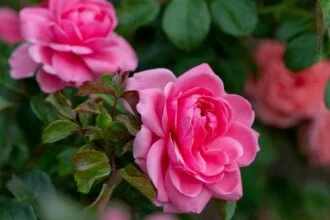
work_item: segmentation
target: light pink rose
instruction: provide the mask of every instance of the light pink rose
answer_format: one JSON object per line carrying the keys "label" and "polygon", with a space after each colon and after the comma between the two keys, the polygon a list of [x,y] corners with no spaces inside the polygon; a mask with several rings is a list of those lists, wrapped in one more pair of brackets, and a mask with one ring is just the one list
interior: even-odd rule
{"label": "light pink rose", "polygon": [[299,131],[299,141],[300,145],[312,164],[318,166],[330,167],[330,138],[329,134],[330,128],[330,111],[325,109],[321,109],[314,119],[309,121],[302,124]]}
{"label": "light pink rose", "polygon": [[261,42],[255,53],[255,57],[259,70],[259,75],[257,79],[250,78],[247,83],[246,88],[246,93],[254,102],[257,115],[264,123],[281,127],[289,127],[297,124],[302,119],[313,116],[323,104],[323,97],[326,81],[330,74],[330,62],[326,61],[320,62],[310,67],[300,71],[294,72],[290,71],[285,65],[284,60],[285,44],[276,41],[266,40]]}
{"label": "light pink rose", "polygon": [[38,66],[37,79],[43,92],[52,92],[63,89],[66,86],[80,86],[83,82],[95,80],[103,73],[111,73],[127,71],[131,71],[135,69],[137,65],[137,57],[134,51],[128,43],[121,37],[113,32],[117,24],[117,19],[113,5],[105,0],[49,0],[48,6],[32,7],[25,8],[20,12],[21,28],[21,32],[26,42],[15,51],[10,59],[10,64],[12,69],[11,76],[16,79],[24,78],[33,76]]}
{"label": "light pink rose", "polygon": [[254,113],[249,102],[240,96],[228,94],[224,91],[224,86],[222,81],[207,64],[202,64],[176,78],[172,72],[166,69],[154,69],[135,74],[127,83],[127,90],[138,90],[140,99],[136,109],[141,115],[143,125],[135,139],[133,148],[135,160],[140,167],[151,179],[157,191],[156,205],[164,205],[164,212],[191,212],[200,213],[211,197],[226,200],[238,200],[242,195],[240,168],[249,165],[254,159],[259,148],[258,143],[258,133],[251,128],[254,118]]}
{"label": "light pink rose", "polygon": [[0,8],[0,39],[4,40],[6,43],[10,44],[14,44],[20,42],[22,38],[20,33],[19,24],[19,18],[17,12],[9,8]]}

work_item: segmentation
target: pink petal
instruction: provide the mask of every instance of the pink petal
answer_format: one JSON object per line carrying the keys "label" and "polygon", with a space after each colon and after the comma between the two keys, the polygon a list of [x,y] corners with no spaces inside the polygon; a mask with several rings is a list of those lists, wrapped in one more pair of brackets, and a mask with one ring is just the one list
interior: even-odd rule
{"label": "pink petal", "polygon": [[238,158],[239,158],[243,155],[244,151],[243,152],[243,147],[240,142],[239,142],[233,138],[225,137],[221,137],[214,139],[211,143],[206,146],[206,153],[210,154],[221,151],[222,152],[223,152],[228,156],[229,162],[234,161]]}
{"label": "pink petal", "polygon": [[163,90],[168,83],[173,82],[177,79],[176,78],[175,76],[170,70],[166,69],[153,69],[151,70],[147,70],[142,72],[136,73],[132,77],[127,80],[126,90],[140,90],[152,88],[157,88]]}
{"label": "pink petal", "polygon": [[215,74],[208,64],[202,64],[200,65],[195,67],[189,70],[178,78],[176,83],[176,87],[178,91],[185,91],[192,88],[196,87],[200,87],[208,89],[212,92],[213,92],[214,96],[222,96],[225,94],[224,87],[222,80]]}
{"label": "pink petal", "polygon": [[86,55],[83,58],[87,65],[95,72],[100,74],[103,73],[128,71],[132,71],[136,69],[138,60],[137,56],[131,46],[120,36],[114,35],[112,38],[113,44],[104,48],[103,50],[95,52],[94,54]]}
{"label": "pink petal", "polygon": [[34,62],[38,63],[42,63],[44,65],[51,65],[52,63],[52,59],[53,51],[48,47],[41,46],[37,44],[33,44],[35,45],[31,45],[29,49],[29,54],[31,58],[32,58]]}
{"label": "pink petal", "polygon": [[52,93],[61,90],[65,88],[65,82],[64,82],[56,76],[49,74],[42,70],[40,70],[37,75],[37,80],[39,84],[42,91],[46,93]]}
{"label": "pink petal", "polygon": [[137,164],[139,165],[142,170],[146,172],[146,162],[147,154],[149,151],[153,142],[153,134],[146,126],[142,125],[141,128],[141,129],[137,134],[134,140],[133,147],[133,154]]}
{"label": "pink petal", "polygon": [[234,111],[234,121],[236,121],[246,126],[250,127],[253,123],[255,117],[254,112],[251,105],[247,100],[240,96],[236,95],[227,95],[223,98],[229,102]]}
{"label": "pink petal", "polygon": [[229,172],[225,172],[224,176],[223,177],[219,182],[209,185],[208,188],[214,193],[213,196],[219,199],[226,200],[231,200],[235,201],[242,197],[242,188],[240,172],[239,170],[235,170],[237,171]]}
{"label": "pink petal", "polygon": [[53,67],[55,70],[59,78],[66,82],[73,82],[77,85],[75,86],[79,86],[84,82],[94,80],[94,78],[91,72],[85,64],[80,58],[80,57],[73,54],[65,53],[55,53],[53,57]]}
{"label": "pink petal", "polygon": [[64,12],[66,9],[75,5],[80,1],[78,0],[49,0],[49,10],[55,15],[58,20],[60,13]]}
{"label": "pink petal", "polygon": [[65,44],[63,44],[51,43],[50,46],[53,49],[62,52],[71,52],[78,55],[84,55],[93,53],[93,50],[87,47],[83,46],[73,46]]}
{"label": "pink petal", "polygon": [[258,135],[255,131],[250,128],[246,127],[239,123],[233,123],[226,134],[226,136],[230,137],[238,141],[242,145],[244,152],[243,154],[237,161],[240,166],[246,166],[250,164],[255,158],[256,154],[259,150],[258,139]]}
{"label": "pink petal", "polygon": [[50,28],[52,24],[49,12],[47,9],[43,8],[33,7],[29,7],[31,8],[25,8],[20,12],[21,26],[21,32],[23,36],[24,39],[28,41],[33,43],[44,44],[48,44],[52,39],[53,35]]}
{"label": "pink petal", "polygon": [[184,195],[178,191],[176,189],[173,185],[169,172],[166,174],[165,181],[165,187],[166,189],[171,202],[176,209],[180,212],[184,212],[201,213],[204,208],[212,196],[210,191],[207,189],[203,187],[203,188],[199,195],[195,197],[189,197]]}
{"label": "pink petal", "polygon": [[33,76],[38,66],[38,64],[33,61],[29,55],[29,49],[30,45],[28,44],[22,44],[13,52],[9,60],[9,63],[11,67],[11,72],[10,70],[11,77],[15,79],[19,79]]}
{"label": "pink petal", "polygon": [[164,182],[166,169],[168,168],[168,160],[166,157],[165,145],[165,141],[162,139],[160,139],[152,145],[148,153],[147,158],[147,168],[148,174],[151,179],[157,190],[157,199],[161,202],[168,202],[168,197],[165,189]]}
{"label": "pink petal", "polygon": [[0,22],[1,20],[0,27],[0,38],[4,40],[6,42],[10,44],[14,44],[17,43],[22,40],[22,38],[20,32],[20,28],[19,17],[16,11],[13,10],[9,8],[0,8]]}
{"label": "pink petal", "polygon": [[165,97],[162,91],[158,89],[147,89],[139,92],[140,100],[140,101],[137,106],[137,111],[141,114],[142,120],[144,125],[153,132],[160,137],[164,137],[164,133],[161,122],[164,109]]}
{"label": "pink petal", "polygon": [[193,177],[186,174],[182,172],[180,172],[176,170],[171,165],[169,169],[169,174],[174,187],[175,187],[177,191],[186,196],[192,197],[196,197],[197,196],[201,193],[203,186],[201,182],[197,180]]}

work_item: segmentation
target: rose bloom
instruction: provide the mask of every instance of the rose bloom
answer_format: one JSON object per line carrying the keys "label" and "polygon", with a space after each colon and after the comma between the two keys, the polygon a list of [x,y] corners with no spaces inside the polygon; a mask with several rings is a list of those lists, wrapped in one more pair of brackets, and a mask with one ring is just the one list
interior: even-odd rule
{"label": "rose bloom", "polygon": [[224,86],[222,81],[207,64],[203,64],[186,72],[177,79],[171,71],[164,69],[154,69],[138,73],[128,80],[126,90],[138,90],[140,99],[136,109],[141,115],[143,125],[135,139],[133,147],[135,161],[140,167],[151,179],[157,191],[156,205],[164,205],[164,212],[190,212],[201,213],[208,201],[213,197],[224,200],[238,200],[242,195],[240,168],[249,165],[254,159],[259,150],[258,141],[258,133],[251,128],[254,118],[254,113],[249,102],[240,96],[228,94],[224,91]]}
{"label": "rose bloom", "polygon": [[129,44],[121,37],[113,32],[117,24],[117,19],[113,5],[105,0],[49,0],[48,4],[45,4],[41,6],[24,8],[20,13],[21,27],[21,32],[26,43],[17,48],[12,55],[10,59],[11,71],[11,76],[16,79],[24,78],[33,76],[37,69],[37,79],[42,90],[48,93],[63,89],[66,86],[80,86],[83,82],[95,80],[103,73],[111,73],[127,71],[131,71],[135,69],[137,65],[137,58],[135,53]]}
{"label": "rose bloom", "polygon": [[305,153],[310,161],[314,165],[319,166],[330,167],[330,138],[329,134],[330,128],[330,111],[324,108],[318,113],[314,119],[309,121],[302,124],[299,130],[299,143]]}
{"label": "rose bloom", "polygon": [[20,42],[22,38],[21,38],[19,26],[19,18],[17,12],[9,8],[0,8],[0,39],[9,44],[14,44]]}
{"label": "rose bloom", "polygon": [[295,125],[304,118],[308,118],[314,115],[317,110],[322,106],[325,86],[327,79],[330,75],[330,62],[326,61],[320,62],[310,67],[300,71],[294,72],[289,70],[285,65],[284,60],[285,44],[275,41],[263,40],[255,51],[255,56],[256,62],[259,68],[259,74],[256,79],[250,78],[247,83],[246,88],[246,93],[254,103],[257,115],[265,124],[273,125],[284,128]]}

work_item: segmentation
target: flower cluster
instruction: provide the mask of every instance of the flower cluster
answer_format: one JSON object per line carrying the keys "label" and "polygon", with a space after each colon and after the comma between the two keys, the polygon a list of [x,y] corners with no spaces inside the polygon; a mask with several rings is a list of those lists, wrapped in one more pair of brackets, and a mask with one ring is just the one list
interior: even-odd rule
{"label": "flower cluster", "polygon": [[286,44],[272,40],[264,40],[259,45],[255,52],[255,59],[259,69],[259,74],[255,79],[251,76],[246,86],[246,93],[254,103],[257,115],[262,122],[282,128],[286,128],[300,124],[302,125],[300,136],[301,142],[304,150],[315,164],[330,165],[330,150],[327,143],[326,127],[330,127],[329,120],[329,114],[324,105],[324,96],[326,84],[330,76],[330,61],[326,60],[315,64],[305,69],[295,72],[288,69],[285,64],[284,59]]}

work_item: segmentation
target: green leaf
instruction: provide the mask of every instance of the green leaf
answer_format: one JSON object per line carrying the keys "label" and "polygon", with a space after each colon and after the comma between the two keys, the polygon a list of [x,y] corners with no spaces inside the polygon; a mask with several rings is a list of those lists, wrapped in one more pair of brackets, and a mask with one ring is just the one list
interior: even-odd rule
{"label": "green leaf", "polygon": [[247,0],[212,0],[211,5],[211,10],[215,23],[225,32],[231,35],[236,36],[246,36],[253,32],[257,24],[257,13],[256,8],[255,1]]}
{"label": "green leaf", "polygon": [[73,134],[79,130],[79,126],[76,124],[68,120],[58,120],[54,122],[47,126],[42,135],[43,144],[44,143],[53,143],[63,139]]}
{"label": "green leaf", "polygon": [[136,107],[139,101],[139,95],[137,91],[125,91],[127,92],[123,93],[121,97],[123,98],[135,113],[138,114]]}
{"label": "green leaf", "polygon": [[236,93],[242,93],[244,89],[246,80],[247,80],[247,74],[244,67],[240,62],[235,59],[224,59],[226,60],[221,60],[219,63],[220,74],[225,82],[226,88],[228,88],[231,92]]}
{"label": "green leaf", "polygon": [[77,95],[80,96],[88,96],[92,94],[106,94],[115,96],[116,94],[116,92],[114,88],[110,85],[103,83],[105,82],[99,81],[94,81],[92,82],[86,82],[80,87],[79,87]]}
{"label": "green leaf", "polygon": [[50,95],[46,98],[46,102],[47,102],[54,106],[57,111],[64,117],[70,119],[72,119],[74,116],[72,108],[72,104],[70,100],[61,93],[59,92]]}
{"label": "green leaf", "polygon": [[160,10],[160,6],[158,0],[126,0],[121,2],[116,11],[119,19],[119,26],[117,30],[120,33],[126,36],[132,35],[138,28],[147,24],[153,21],[157,16]]}
{"label": "green leaf", "polygon": [[0,111],[4,110],[12,106],[14,104],[4,98],[0,96]]}
{"label": "green leaf", "polygon": [[154,187],[152,183],[149,178],[142,173],[135,167],[133,165],[129,165],[124,168],[120,170],[119,171],[121,175],[127,182],[138,190],[152,202],[153,202],[156,196],[156,192]]}
{"label": "green leaf", "polygon": [[61,176],[66,176],[70,175],[74,173],[74,168],[72,163],[72,159],[73,155],[77,152],[77,149],[72,147],[66,149],[56,156],[59,162],[58,169],[58,174]]}
{"label": "green leaf", "polygon": [[326,86],[324,98],[324,101],[327,108],[330,109],[330,79],[328,79]]}
{"label": "green leaf", "polygon": [[48,105],[47,104],[45,101],[45,99],[43,94],[38,94],[40,95],[33,96],[30,101],[30,106],[35,115],[43,122],[46,124],[48,124],[55,120],[56,120],[56,114],[55,110]]}
{"label": "green leaf", "polygon": [[220,212],[221,214],[221,219],[226,220],[231,220],[233,217],[235,213],[236,207],[236,202],[228,201],[219,201]]}
{"label": "green leaf", "polygon": [[101,112],[96,118],[96,123],[97,127],[102,128],[100,129],[105,129],[109,127],[112,123],[112,119],[108,111],[101,105],[100,107],[99,105],[99,108]]}
{"label": "green leaf", "polygon": [[75,112],[86,114],[100,114],[99,108],[97,104],[93,101],[91,100],[89,100],[81,104],[74,109],[74,113]]}
{"label": "green leaf", "polygon": [[109,175],[111,171],[111,169],[107,155],[102,152],[94,150],[83,150],[77,152],[73,157],[73,164],[76,171],[74,177],[78,187],[78,191],[84,193],[88,193],[95,182]]}
{"label": "green leaf", "polygon": [[102,188],[98,196],[94,202],[89,206],[88,206],[87,210],[90,211],[97,211],[98,207],[103,203],[105,198],[109,195],[110,191],[110,189],[109,185],[105,183],[106,184],[103,184]]}
{"label": "green leaf", "polygon": [[165,10],[162,25],[165,32],[171,42],[179,48],[183,50],[190,51],[200,45],[209,32],[211,21],[211,17],[205,0],[172,0],[168,5]]}
{"label": "green leaf", "polygon": [[330,22],[330,1],[328,0],[317,0],[317,19],[318,39],[318,48],[319,53],[322,53],[323,51],[324,46],[323,45],[324,33],[327,32],[328,32],[328,38],[330,38],[330,35],[328,31],[329,30]]}
{"label": "green leaf", "polygon": [[16,198],[20,203],[27,205],[31,205],[36,208],[37,203],[40,202],[41,196],[50,194],[55,195],[55,190],[53,185],[48,175],[44,172],[35,170],[36,171],[31,171],[22,176],[13,178],[7,183],[7,187],[9,190]]}
{"label": "green leaf", "polygon": [[0,202],[0,219],[5,220],[37,220],[37,218],[31,206],[27,206],[17,203],[19,202],[13,201],[6,201],[4,202]]}
{"label": "green leaf", "polygon": [[286,18],[286,19],[279,27],[276,31],[275,36],[276,34],[276,38],[282,41],[286,41],[302,33],[307,30],[311,23],[310,19],[305,17],[297,16],[290,16]]}
{"label": "green leaf", "polygon": [[290,41],[285,52],[284,58],[286,64],[288,68],[294,71],[297,71],[308,67],[317,62],[317,36],[314,34],[304,34]]}
{"label": "green leaf", "polygon": [[117,120],[123,124],[127,129],[130,134],[134,136],[136,136],[136,135],[139,131],[141,129],[139,124],[137,120],[134,116],[126,115],[117,115],[116,117],[116,121]]}

